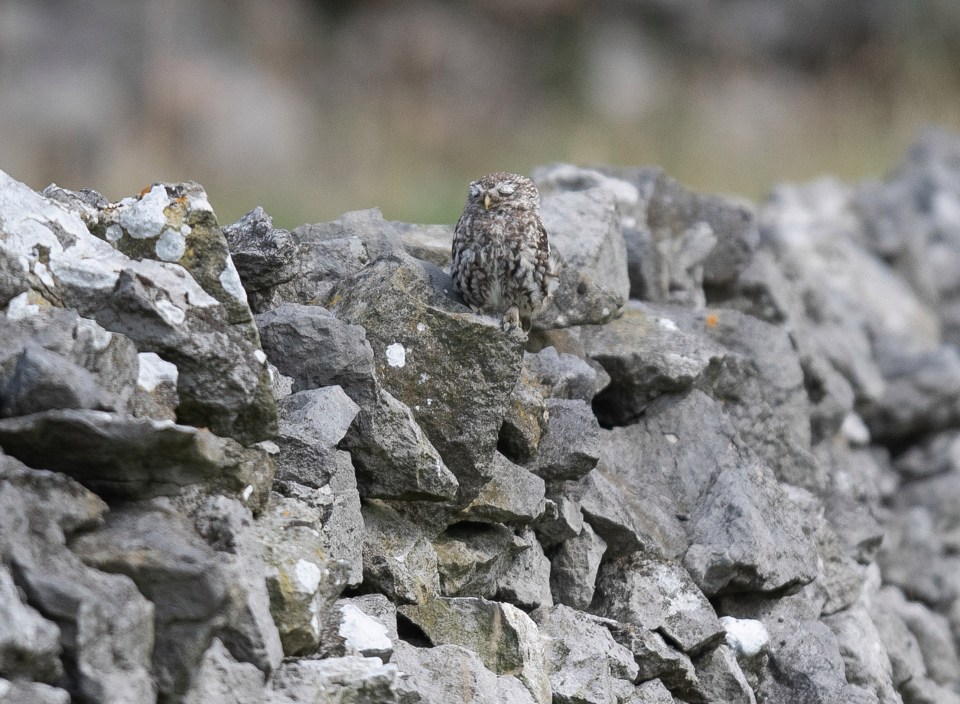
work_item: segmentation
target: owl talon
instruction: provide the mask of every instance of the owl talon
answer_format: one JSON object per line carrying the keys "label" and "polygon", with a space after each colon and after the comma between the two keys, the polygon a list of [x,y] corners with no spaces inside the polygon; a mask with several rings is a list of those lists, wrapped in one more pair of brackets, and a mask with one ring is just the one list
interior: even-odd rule
{"label": "owl talon", "polygon": [[507,310],[502,319],[501,326],[504,331],[509,332],[516,330],[523,332],[520,322],[519,310],[517,306],[512,306]]}

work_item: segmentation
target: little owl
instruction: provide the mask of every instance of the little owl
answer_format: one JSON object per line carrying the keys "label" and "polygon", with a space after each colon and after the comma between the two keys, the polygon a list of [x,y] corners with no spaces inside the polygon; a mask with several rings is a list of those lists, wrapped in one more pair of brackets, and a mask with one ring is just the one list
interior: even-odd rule
{"label": "little owl", "polygon": [[464,210],[455,228],[452,249],[452,277],[463,298],[474,311],[501,315],[503,330],[529,330],[531,317],[549,295],[557,278],[546,231],[541,221],[539,209],[540,196],[532,180],[520,175],[497,171],[471,183]]}

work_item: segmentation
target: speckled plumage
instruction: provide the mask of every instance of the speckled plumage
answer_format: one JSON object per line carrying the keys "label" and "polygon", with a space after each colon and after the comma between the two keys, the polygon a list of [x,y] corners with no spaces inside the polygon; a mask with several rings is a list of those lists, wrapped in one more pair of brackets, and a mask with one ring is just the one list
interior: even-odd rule
{"label": "speckled plumage", "polygon": [[463,298],[474,311],[501,315],[504,330],[529,329],[531,317],[548,296],[556,277],[547,234],[540,217],[538,191],[530,179],[516,174],[497,172],[473,182],[470,186],[464,210],[455,228],[452,250],[452,277]]}

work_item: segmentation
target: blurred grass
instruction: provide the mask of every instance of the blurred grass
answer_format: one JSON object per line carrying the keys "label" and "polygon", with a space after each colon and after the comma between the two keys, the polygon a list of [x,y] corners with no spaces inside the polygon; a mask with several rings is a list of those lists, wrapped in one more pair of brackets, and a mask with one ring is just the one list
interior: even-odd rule
{"label": "blurred grass", "polygon": [[303,223],[334,219],[347,210],[379,207],[387,218],[414,222],[453,223],[460,214],[468,182],[488,172],[504,170],[528,173],[538,165],[560,161],[581,164],[660,165],[671,175],[695,190],[738,195],[759,201],[778,182],[808,180],[829,173],[847,181],[882,177],[896,166],[922,126],[933,124],[960,132],[960,70],[949,61],[910,54],[893,81],[864,81],[864,67],[858,64],[818,78],[776,74],[744,76],[734,82],[714,83],[710,75],[684,74],[682,85],[640,120],[624,122],[583,111],[573,99],[537,104],[513,121],[508,129],[460,134],[455,126],[444,128],[442,138],[424,131],[430,116],[414,110],[398,114],[371,105],[358,126],[344,118],[342,135],[331,131],[321,145],[320,169],[299,188],[264,188],[243,193],[211,183],[212,200],[225,224],[259,204],[275,217],[276,225],[291,228]]}

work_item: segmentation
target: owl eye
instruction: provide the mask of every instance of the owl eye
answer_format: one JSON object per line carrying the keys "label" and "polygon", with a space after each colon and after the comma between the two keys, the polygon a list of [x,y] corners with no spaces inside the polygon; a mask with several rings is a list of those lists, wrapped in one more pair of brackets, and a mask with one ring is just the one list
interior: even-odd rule
{"label": "owl eye", "polygon": [[471,183],[469,190],[469,195],[471,198],[475,198],[479,196],[481,192],[481,189],[478,183]]}
{"label": "owl eye", "polygon": [[516,189],[515,185],[511,183],[500,185],[497,190],[501,195],[506,196],[512,195]]}

